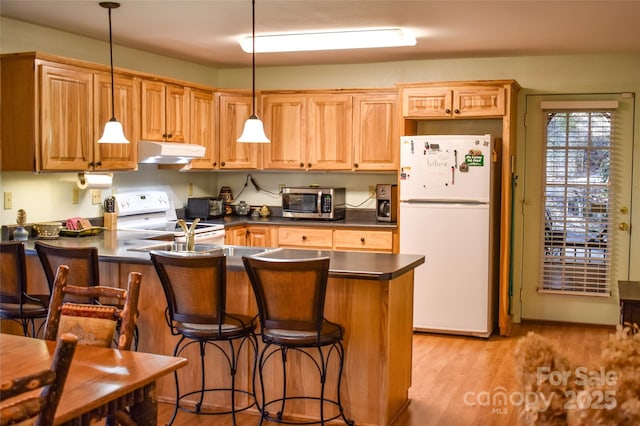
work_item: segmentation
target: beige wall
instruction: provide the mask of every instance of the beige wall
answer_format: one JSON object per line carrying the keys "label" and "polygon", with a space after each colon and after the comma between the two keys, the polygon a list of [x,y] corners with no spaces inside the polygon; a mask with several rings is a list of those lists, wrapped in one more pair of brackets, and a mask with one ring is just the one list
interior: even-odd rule
{"label": "beige wall", "polygon": [[[640,54],[593,55],[480,58],[414,61],[372,64],[261,68],[258,63],[256,81],[257,89],[353,88],[391,87],[397,82],[497,79],[516,79],[523,88],[519,97],[518,130],[518,143],[524,144],[523,114],[526,95],[532,93],[568,93],[625,92],[640,93]],[[106,43],[7,19],[0,17],[0,53],[35,50],[103,63],[108,63]],[[251,79],[250,69],[214,69],[116,46],[114,56],[117,66],[225,88],[250,88]],[[17,201],[37,211],[39,191],[43,188],[62,199],[70,198],[68,175],[42,175],[25,177],[18,173],[1,173],[0,184],[14,192],[14,207]],[[186,198],[185,181],[194,182],[198,191],[206,192],[217,189],[220,180],[239,187],[246,174],[202,173],[185,175],[156,175],[156,170],[145,170],[137,183],[154,182],[157,176],[172,183],[177,182],[178,199]],[[522,238],[521,212],[519,206],[526,197],[524,181],[520,180],[516,191],[515,234],[515,272],[516,280],[514,294],[518,295],[521,248],[518,243]],[[640,224],[640,187],[637,179],[633,190],[632,223]],[[635,135],[634,164],[640,164],[640,126],[636,126]],[[631,244],[631,258],[640,259],[640,236],[634,235]],[[632,262],[629,279],[640,280],[640,263]],[[84,202],[78,215],[94,216],[97,210]],[[15,222],[15,211],[2,211],[2,224]],[[117,175],[114,179],[120,186],[130,179],[131,174]],[[365,177],[356,188],[365,197],[367,182]],[[308,180],[308,175],[293,173],[290,180]],[[523,170],[525,159],[521,155],[517,160],[517,171]],[[328,174],[316,174],[316,180],[321,183],[330,178]],[[389,179],[388,174],[371,177],[372,182]],[[23,193],[35,191],[37,198],[27,198]],[[640,122],[640,112],[636,111],[635,122]],[[271,204],[269,198],[256,200]],[[520,304],[515,300],[516,317]],[[280,178],[264,177],[271,182]]]}

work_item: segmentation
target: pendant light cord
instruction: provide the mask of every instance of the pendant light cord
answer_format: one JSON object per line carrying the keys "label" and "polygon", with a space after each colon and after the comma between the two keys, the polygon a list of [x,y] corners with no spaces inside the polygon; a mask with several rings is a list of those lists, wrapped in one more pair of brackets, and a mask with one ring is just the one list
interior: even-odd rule
{"label": "pendant light cord", "polygon": [[255,0],[252,0],[252,118],[257,118],[255,111],[256,110],[255,77]]}
{"label": "pendant light cord", "polygon": [[109,34],[110,56],[111,78],[111,102],[112,116],[110,120],[115,121],[115,103],[114,92],[115,94],[114,87],[114,73],[113,60],[112,37],[111,11],[111,8],[108,8],[109,26]]}

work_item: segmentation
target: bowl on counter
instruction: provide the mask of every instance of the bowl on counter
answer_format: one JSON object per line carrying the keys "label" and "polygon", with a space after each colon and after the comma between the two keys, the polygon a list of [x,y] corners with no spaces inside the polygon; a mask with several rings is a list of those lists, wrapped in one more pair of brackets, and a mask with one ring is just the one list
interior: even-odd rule
{"label": "bowl on counter", "polygon": [[38,238],[47,239],[53,239],[58,238],[60,231],[62,227],[62,222],[40,222],[34,224],[33,228],[36,232]]}

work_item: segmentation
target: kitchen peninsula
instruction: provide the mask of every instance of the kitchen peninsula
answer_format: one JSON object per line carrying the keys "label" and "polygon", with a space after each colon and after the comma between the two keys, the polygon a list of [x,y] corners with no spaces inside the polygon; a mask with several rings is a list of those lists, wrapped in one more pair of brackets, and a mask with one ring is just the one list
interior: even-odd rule
{"label": "kitchen peninsula", "polygon": [[[345,326],[345,365],[342,383],[342,395],[348,418],[354,419],[357,425],[390,425],[408,403],[408,390],[411,384],[413,283],[414,269],[426,260],[420,255],[309,250],[276,248],[265,251],[264,256],[285,258],[330,255],[331,262],[324,316]],[[140,333],[139,351],[170,355],[178,338],[170,334],[164,315],[166,303],[160,282],[149,258],[149,253],[139,249],[151,243],[140,234],[135,235],[116,231],[105,231],[103,235],[80,238],[61,238],[47,242],[66,247],[97,246],[100,256],[101,285],[125,287],[127,274],[133,270],[143,274],[139,306],[140,314],[138,322]],[[238,252],[227,258],[227,306],[228,310],[254,316],[257,310],[249,281],[240,258],[243,252],[250,253],[254,247],[238,248]],[[39,288],[29,288],[34,292],[46,290],[46,282],[33,247],[33,240],[27,243],[27,258],[31,284]],[[293,386],[317,386],[317,372],[307,366],[298,370],[298,358],[291,357],[293,371],[304,371],[289,378]],[[208,374],[214,385],[223,385],[229,375],[213,373],[220,370],[218,355],[212,351],[207,353],[206,359]],[[160,401],[172,402],[174,397],[173,377],[158,380],[158,397]],[[238,380],[245,385],[250,384],[251,376],[246,374],[251,361],[247,358],[243,362],[242,372]],[[197,367],[193,361],[181,370],[180,376],[192,381],[192,373]],[[315,407],[300,405],[299,415],[314,415]],[[328,389],[335,389],[335,377],[330,377],[327,384]],[[221,404],[225,402],[212,398],[204,403]],[[195,352],[182,355],[193,360],[197,359]]]}

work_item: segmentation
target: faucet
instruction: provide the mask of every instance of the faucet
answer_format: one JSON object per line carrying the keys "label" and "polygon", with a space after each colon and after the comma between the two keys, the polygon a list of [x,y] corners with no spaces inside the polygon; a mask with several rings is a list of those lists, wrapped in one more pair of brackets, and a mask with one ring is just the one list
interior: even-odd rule
{"label": "faucet", "polygon": [[196,217],[193,221],[189,229],[186,223],[183,219],[178,219],[177,223],[181,228],[185,236],[186,240],[187,251],[194,251],[195,247],[195,230],[196,226],[200,219]]}

